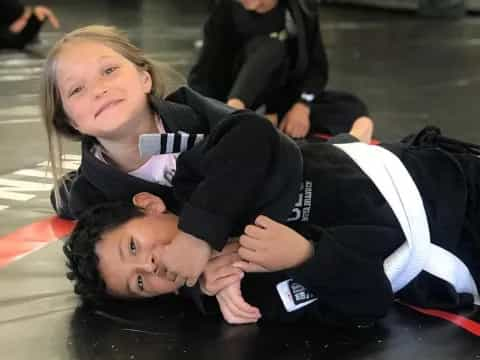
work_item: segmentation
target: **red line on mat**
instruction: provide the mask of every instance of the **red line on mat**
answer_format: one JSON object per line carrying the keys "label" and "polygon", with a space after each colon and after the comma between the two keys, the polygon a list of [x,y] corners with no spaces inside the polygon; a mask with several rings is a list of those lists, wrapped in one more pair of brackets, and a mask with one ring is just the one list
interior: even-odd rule
{"label": "red line on mat", "polygon": [[480,323],[472,320],[463,316],[457,314],[451,313],[441,310],[423,308],[400,302],[400,303],[413,309],[421,313],[434,317],[440,318],[448,321],[456,325],[477,336],[480,336]]}
{"label": "red line on mat", "polygon": [[0,237],[0,266],[5,265],[25,255],[42,247],[48,243],[59,239],[69,234],[74,226],[74,222],[61,219],[56,216],[53,216],[48,218],[28,225],[18,229],[10,234]]}

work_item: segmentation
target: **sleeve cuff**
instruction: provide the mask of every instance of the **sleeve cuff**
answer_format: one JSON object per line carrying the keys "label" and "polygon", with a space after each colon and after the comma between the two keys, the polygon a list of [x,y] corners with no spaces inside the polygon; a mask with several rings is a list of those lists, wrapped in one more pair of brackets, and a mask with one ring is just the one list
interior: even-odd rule
{"label": "sleeve cuff", "polygon": [[234,223],[224,216],[214,214],[192,206],[192,205],[187,202],[181,212],[178,228],[183,231],[207,242],[210,246],[216,250],[221,251],[226,243]]}

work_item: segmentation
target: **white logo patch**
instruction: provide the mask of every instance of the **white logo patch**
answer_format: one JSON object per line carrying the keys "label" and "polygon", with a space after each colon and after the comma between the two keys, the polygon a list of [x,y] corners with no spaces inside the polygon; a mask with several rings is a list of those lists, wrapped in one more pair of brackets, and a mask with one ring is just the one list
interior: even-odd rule
{"label": "white logo patch", "polygon": [[316,301],[317,299],[314,295],[307,290],[304,286],[295,282],[291,278],[282,282],[278,283],[276,287],[282,301],[287,312],[295,311]]}

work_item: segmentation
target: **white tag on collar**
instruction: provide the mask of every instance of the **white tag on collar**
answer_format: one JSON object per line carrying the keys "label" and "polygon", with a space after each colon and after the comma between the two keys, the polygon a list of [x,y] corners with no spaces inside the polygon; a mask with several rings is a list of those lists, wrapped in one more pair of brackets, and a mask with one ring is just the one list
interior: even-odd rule
{"label": "white tag on collar", "polygon": [[318,299],[311,293],[302,285],[295,282],[291,279],[288,279],[277,284],[276,287],[282,301],[287,312],[295,311],[314,302]]}

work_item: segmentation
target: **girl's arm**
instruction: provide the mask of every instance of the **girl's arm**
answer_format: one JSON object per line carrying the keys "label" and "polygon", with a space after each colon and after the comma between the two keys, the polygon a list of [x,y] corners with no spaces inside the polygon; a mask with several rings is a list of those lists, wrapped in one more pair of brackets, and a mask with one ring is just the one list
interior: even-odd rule
{"label": "girl's arm", "polygon": [[360,322],[377,319],[385,315],[393,300],[393,294],[390,283],[384,272],[383,263],[386,256],[405,240],[401,230],[389,227],[352,225],[326,229],[313,225],[310,229],[311,243],[288,227],[260,216],[254,225],[247,226],[245,233],[240,239],[241,247],[238,252],[244,261],[234,264],[245,271],[259,270],[258,266],[252,266],[250,262],[256,263],[268,271],[284,271],[289,277],[309,290],[318,298],[319,312],[340,314],[344,318]]}

